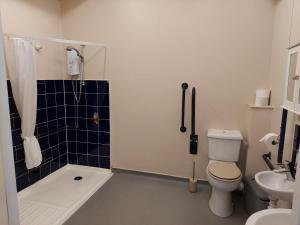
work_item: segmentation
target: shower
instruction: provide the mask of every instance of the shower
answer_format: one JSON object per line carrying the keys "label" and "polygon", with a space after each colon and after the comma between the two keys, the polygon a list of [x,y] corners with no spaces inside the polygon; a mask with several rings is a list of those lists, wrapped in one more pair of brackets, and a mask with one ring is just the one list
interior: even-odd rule
{"label": "shower", "polygon": [[[77,103],[79,103],[81,98],[82,92],[82,88],[85,84],[85,80],[84,65],[85,64],[84,57],[80,52],[79,50],[73,47],[69,46],[65,49],[68,53],[68,66],[69,64],[68,71],[69,75],[72,77],[72,84],[74,96]],[[79,76],[80,81],[80,85],[79,90],[76,84],[74,84],[75,79],[73,79],[74,76]],[[84,46],[81,47],[84,48]]]}
{"label": "shower", "polygon": [[[72,83],[72,88],[74,96],[76,102],[75,113],[76,114],[75,127],[77,128],[79,127],[78,118],[78,106],[80,102],[82,95],[82,89],[85,85],[85,73],[84,69],[85,63],[83,52],[85,46],[81,45],[82,49],[81,53],[77,48],[69,46],[66,48],[67,54],[68,69],[68,73],[71,77]],[[79,77],[80,82],[78,88],[77,82],[77,78]]]}

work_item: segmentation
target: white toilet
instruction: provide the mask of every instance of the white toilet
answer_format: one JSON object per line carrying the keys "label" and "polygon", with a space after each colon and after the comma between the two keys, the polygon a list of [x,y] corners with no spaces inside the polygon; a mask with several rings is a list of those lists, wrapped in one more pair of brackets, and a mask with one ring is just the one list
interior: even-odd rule
{"label": "white toilet", "polygon": [[231,215],[233,211],[233,207],[231,195],[231,192],[238,188],[240,184],[242,177],[241,172],[236,163],[239,159],[240,148],[243,137],[240,131],[226,130],[208,129],[208,142],[209,162],[207,168],[207,175],[209,183],[212,187],[212,191],[211,196],[209,202],[209,207],[214,214],[221,217],[227,217]]}

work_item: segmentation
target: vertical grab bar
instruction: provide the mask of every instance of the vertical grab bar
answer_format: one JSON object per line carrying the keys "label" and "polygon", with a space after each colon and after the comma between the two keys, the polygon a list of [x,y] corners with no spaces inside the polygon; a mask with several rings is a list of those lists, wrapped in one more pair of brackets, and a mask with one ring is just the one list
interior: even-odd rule
{"label": "vertical grab bar", "polygon": [[186,128],[184,123],[185,117],[185,95],[187,88],[188,90],[188,84],[186,83],[184,83],[181,85],[182,89],[182,108],[181,123],[180,131],[183,133],[186,132]]}
{"label": "vertical grab bar", "polygon": [[280,137],[278,150],[277,161],[278,164],[282,164],[283,162],[283,155],[285,139],[286,130],[287,118],[288,114],[288,110],[284,109],[283,109],[282,113],[282,117],[280,131]]}
{"label": "vertical grab bar", "polygon": [[196,155],[198,151],[198,135],[195,134],[195,120],[196,102],[196,91],[195,87],[193,87],[192,92],[192,96],[191,113],[191,127],[190,144],[190,154]]}

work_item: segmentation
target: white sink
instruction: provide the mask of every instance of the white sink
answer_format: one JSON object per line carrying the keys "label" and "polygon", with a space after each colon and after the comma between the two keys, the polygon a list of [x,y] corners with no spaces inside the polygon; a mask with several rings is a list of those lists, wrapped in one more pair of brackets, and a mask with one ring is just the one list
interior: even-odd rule
{"label": "white sink", "polygon": [[285,173],[276,173],[272,171],[263,171],[261,172],[260,172],[255,175],[255,179],[258,185],[268,194],[270,199],[272,200],[276,199],[279,200],[283,200],[287,201],[292,202],[293,198],[294,189],[295,183],[294,181],[288,181]]}
{"label": "white sink", "polygon": [[291,213],[292,211],[289,209],[266,209],[268,210],[263,210],[258,212],[254,214],[249,217],[246,223],[246,225],[285,225],[292,224]]}

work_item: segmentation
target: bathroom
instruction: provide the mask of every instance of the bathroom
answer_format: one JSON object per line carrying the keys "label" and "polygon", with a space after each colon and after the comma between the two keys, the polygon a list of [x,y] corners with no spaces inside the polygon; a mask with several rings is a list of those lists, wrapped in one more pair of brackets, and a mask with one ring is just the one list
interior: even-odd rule
{"label": "bathroom", "polygon": [[[297,53],[300,40],[300,2],[296,0],[232,0],[226,1],[206,0],[0,0],[1,21],[0,42],[0,61],[1,65],[0,88],[1,119],[0,140],[0,225],[80,225],[137,225],[144,224],[175,225],[228,224],[233,225],[288,224],[300,224],[300,191],[300,179],[286,176],[295,174],[280,167],[292,165],[286,161],[296,161],[299,146],[297,126],[300,122],[296,99],[298,85]],[[294,188],[290,191],[282,190],[280,199],[274,198],[255,180],[270,174],[279,177]],[[31,164],[28,159],[33,152],[25,152],[26,140],[24,132],[27,120],[31,120],[30,131],[38,150]],[[268,90],[267,102],[262,105],[256,104],[256,90]],[[215,140],[235,143],[235,147],[221,143],[221,158],[213,156]],[[20,82],[21,69],[34,71],[28,74],[32,82]],[[271,133],[275,145],[259,142],[265,135]],[[218,183],[228,188],[228,183],[235,184],[224,193],[218,193]],[[211,173],[221,168],[223,179]],[[16,43],[21,43],[28,47],[18,49]],[[267,217],[269,212],[269,217],[260,223],[258,217]],[[70,68],[71,57],[77,61]],[[25,108],[29,114],[19,113]],[[21,56],[22,50],[30,55]],[[32,97],[21,99],[24,94]],[[226,130],[225,136],[218,130]]]}

